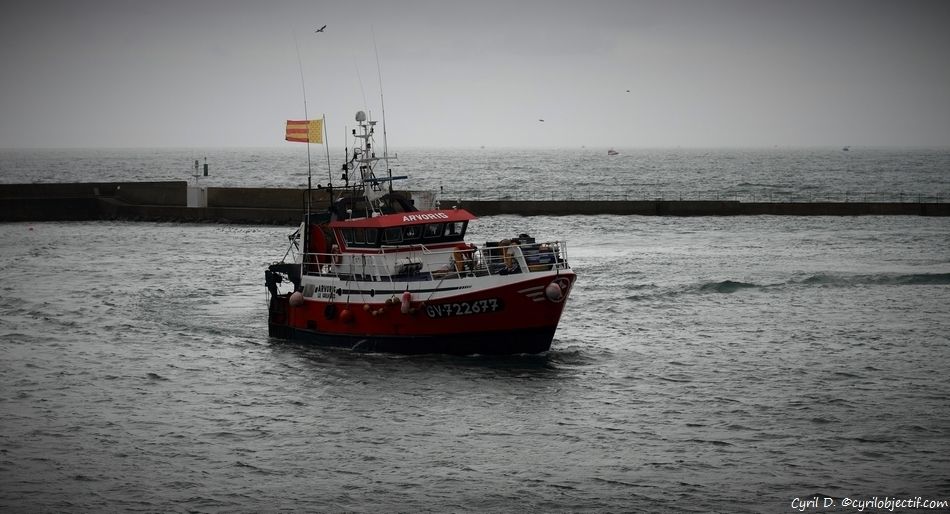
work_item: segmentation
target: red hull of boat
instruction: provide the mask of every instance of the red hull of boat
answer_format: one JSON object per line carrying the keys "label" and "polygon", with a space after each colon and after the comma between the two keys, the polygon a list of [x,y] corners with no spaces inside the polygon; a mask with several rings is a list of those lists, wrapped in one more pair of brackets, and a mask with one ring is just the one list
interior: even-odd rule
{"label": "red hull of boat", "polygon": [[[349,347],[357,350],[405,353],[494,354],[539,353],[549,349],[575,276],[573,272],[567,271],[554,276],[549,275],[427,302],[425,293],[416,293],[409,304],[409,312],[404,313],[401,303],[380,301],[380,297],[364,299],[377,301],[362,303],[306,299],[301,306],[291,306],[288,295],[272,296],[269,320],[269,332],[272,337],[311,341],[327,345]],[[560,298],[553,301],[546,296],[545,288],[553,282],[559,283],[562,291]]]}

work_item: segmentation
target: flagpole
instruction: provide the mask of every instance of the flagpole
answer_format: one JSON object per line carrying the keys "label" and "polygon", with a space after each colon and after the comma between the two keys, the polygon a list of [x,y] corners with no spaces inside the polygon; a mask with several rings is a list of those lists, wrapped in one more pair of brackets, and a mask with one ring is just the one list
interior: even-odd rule
{"label": "flagpole", "polygon": [[330,159],[329,155],[328,136],[327,138],[328,132],[326,128],[325,113],[322,113],[322,137],[324,142],[325,148],[326,157],[328,166],[328,177],[330,182],[328,183],[332,188],[332,172]]}

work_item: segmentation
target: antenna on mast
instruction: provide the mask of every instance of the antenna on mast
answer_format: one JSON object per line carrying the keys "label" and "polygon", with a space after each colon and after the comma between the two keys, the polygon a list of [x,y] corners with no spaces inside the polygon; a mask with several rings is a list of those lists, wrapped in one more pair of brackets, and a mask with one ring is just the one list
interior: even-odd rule
{"label": "antenna on mast", "polygon": [[392,193],[392,173],[389,162],[388,151],[388,145],[386,127],[385,108],[384,103],[380,64],[378,49],[375,36],[375,32],[371,25],[371,30],[373,41],[377,67],[378,83],[379,81],[382,120],[383,136],[383,142],[384,146],[383,153],[383,159],[386,164],[387,173],[389,178],[389,192]]}
{"label": "antenna on mast", "polygon": [[354,65],[359,84],[362,96],[363,103],[363,107],[365,111],[370,111],[367,103],[364,86],[361,77],[358,64],[354,57]]}

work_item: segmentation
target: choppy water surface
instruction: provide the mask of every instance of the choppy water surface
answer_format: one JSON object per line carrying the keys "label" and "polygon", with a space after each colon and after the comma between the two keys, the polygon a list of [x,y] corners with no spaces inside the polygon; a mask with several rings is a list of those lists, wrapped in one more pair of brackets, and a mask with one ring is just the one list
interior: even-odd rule
{"label": "choppy water surface", "polygon": [[804,218],[784,217],[700,218],[594,217],[481,219],[472,229],[475,242],[518,233],[569,239],[569,257],[579,277],[551,352],[545,355],[498,358],[359,354],[268,339],[263,268],[283,254],[287,228],[137,223],[0,223],[0,509],[15,511],[184,510],[206,512],[297,510],[338,511],[788,511],[793,497],[919,496],[946,500],[950,489],[950,308],[950,221],[915,217]]}

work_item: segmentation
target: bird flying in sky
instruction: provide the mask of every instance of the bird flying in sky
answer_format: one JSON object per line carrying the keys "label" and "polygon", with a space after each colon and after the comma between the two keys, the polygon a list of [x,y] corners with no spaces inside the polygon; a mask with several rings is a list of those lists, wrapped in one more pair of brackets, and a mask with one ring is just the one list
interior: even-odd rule
{"label": "bird flying in sky", "polygon": [[325,32],[323,31],[326,29],[327,25],[323,25],[322,27],[315,31],[315,33]]}

